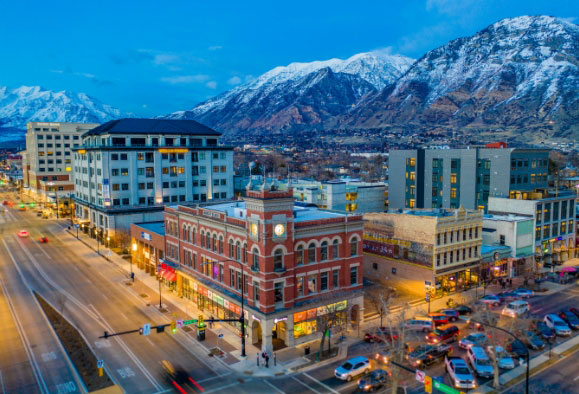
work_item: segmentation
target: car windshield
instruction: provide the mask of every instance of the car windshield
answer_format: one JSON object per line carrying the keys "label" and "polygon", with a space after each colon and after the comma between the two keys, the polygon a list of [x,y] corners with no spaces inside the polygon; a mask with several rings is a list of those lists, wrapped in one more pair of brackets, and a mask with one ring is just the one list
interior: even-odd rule
{"label": "car windshield", "polygon": [[349,362],[347,362],[343,364],[342,367],[343,368],[347,370],[348,370],[352,369],[353,365]]}
{"label": "car windshield", "polygon": [[567,325],[562,321],[556,320],[554,322],[555,326],[564,327]]}
{"label": "car windshield", "polygon": [[481,365],[486,366],[491,364],[489,359],[486,359],[482,358],[484,359],[479,359],[477,360],[479,365]]}
{"label": "car windshield", "polygon": [[468,368],[460,366],[457,366],[455,369],[455,373],[457,374],[464,375],[468,375],[470,374],[470,370],[469,372]]}
{"label": "car windshield", "polygon": [[433,333],[436,337],[437,336],[443,335],[444,332],[439,330],[434,330]]}

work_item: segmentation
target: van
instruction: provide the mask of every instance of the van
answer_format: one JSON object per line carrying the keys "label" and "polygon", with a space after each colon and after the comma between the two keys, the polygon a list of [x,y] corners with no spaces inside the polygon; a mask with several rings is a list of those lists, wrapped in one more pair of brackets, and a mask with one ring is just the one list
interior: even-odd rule
{"label": "van", "polygon": [[482,347],[478,346],[473,346],[467,349],[467,355],[469,362],[477,376],[486,377],[492,377],[494,374],[494,369],[490,359]]}
{"label": "van", "polygon": [[419,331],[426,332],[434,330],[434,323],[432,319],[427,317],[420,317],[409,320],[405,322],[405,328],[410,331]]}
{"label": "van", "polygon": [[448,318],[446,314],[442,313],[429,313],[427,316],[433,320],[435,327],[448,324]]}
{"label": "van", "polygon": [[502,315],[513,317],[516,317],[524,315],[528,313],[530,309],[529,305],[526,301],[519,300],[513,301],[504,307],[502,311]]}

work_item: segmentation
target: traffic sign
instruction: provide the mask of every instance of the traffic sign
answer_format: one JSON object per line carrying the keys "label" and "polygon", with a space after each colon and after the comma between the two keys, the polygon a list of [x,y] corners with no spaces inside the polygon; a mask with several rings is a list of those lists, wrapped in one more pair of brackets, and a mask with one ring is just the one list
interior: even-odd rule
{"label": "traffic sign", "polygon": [[193,319],[189,320],[186,320],[182,323],[185,325],[190,325],[195,324],[197,323],[197,319]]}
{"label": "traffic sign", "polygon": [[434,388],[447,394],[461,394],[461,391],[455,389],[442,383],[435,380],[433,383],[434,383]]}
{"label": "traffic sign", "polygon": [[432,378],[429,376],[425,376],[424,385],[424,390],[425,392],[430,394],[433,392],[432,385]]}
{"label": "traffic sign", "polygon": [[149,323],[145,324],[144,323],[143,330],[143,335],[147,336],[150,335],[151,331],[151,324]]}
{"label": "traffic sign", "polygon": [[420,370],[417,369],[415,375],[416,380],[421,383],[425,383],[425,379],[426,375],[424,371]]}
{"label": "traffic sign", "polygon": [[184,326],[184,320],[182,319],[178,319],[176,322],[177,327],[179,328],[183,328]]}
{"label": "traffic sign", "polygon": [[97,363],[97,367],[99,368],[103,368],[104,366],[104,360],[98,360]]}
{"label": "traffic sign", "polygon": [[74,224],[75,228],[78,228],[76,229],[80,228],[80,225],[79,224]]}

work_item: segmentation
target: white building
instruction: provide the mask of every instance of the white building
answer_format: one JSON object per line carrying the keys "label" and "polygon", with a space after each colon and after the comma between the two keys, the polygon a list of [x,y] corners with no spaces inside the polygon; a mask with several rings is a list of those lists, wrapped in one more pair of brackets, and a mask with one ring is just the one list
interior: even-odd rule
{"label": "white building", "polygon": [[93,232],[103,239],[114,236],[117,230],[128,232],[132,223],[163,219],[163,206],[176,203],[227,200],[233,198],[233,149],[219,144],[220,133],[192,120],[136,119],[122,119],[108,122],[85,133],[82,138],[82,146],[74,151],[74,172],[76,215],[80,222],[88,222]]}
{"label": "white building", "polygon": [[39,202],[54,202],[56,195],[64,202],[73,194],[74,188],[72,177],[72,150],[81,144],[81,136],[89,130],[99,126],[98,124],[47,122],[29,122],[26,137],[26,152],[23,159],[23,185],[31,197]]}

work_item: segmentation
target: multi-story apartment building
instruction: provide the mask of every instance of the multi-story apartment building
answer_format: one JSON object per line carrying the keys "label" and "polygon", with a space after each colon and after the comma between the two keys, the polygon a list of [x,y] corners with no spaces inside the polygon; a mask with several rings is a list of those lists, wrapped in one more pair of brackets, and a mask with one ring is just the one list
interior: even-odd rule
{"label": "multi-story apartment building", "polygon": [[74,185],[72,177],[73,165],[73,149],[81,145],[81,138],[83,134],[99,125],[95,124],[51,122],[29,122],[26,137],[26,152],[23,165],[23,185],[29,195],[38,202],[55,202],[58,196],[59,205],[68,205],[70,197],[74,194]]}
{"label": "multi-story apartment building", "polygon": [[364,215],[364,274],[367,278],[420,295],[424,295],[425,283],[430,283],[431,288],[440,291],[454,291],[463,289],[478,283],[482,241],[482,213],[478,211],[468,211],[461,207],[456,210],[435,209],[423,210],[390,211],[386,213]]}
{"label": "multi-story apartment building", "polygon": [[76,214],[79,221],[89,223],[92,233],[103,240],[114,237],[117,231],[129,232],[131,223],[146,221],[163,220],[163,205],[196,201],[200,202],[232,199],[233,195],[233,147],[219,145],[219,132],[191,120],[141,119],[121,119],[108,122],[85,133],[82,137],[82,145],[75,150],[73,156]]}
{"label": "multi-story apartment building", "polygon": [[457,208],[461,205],[468,209],[475,209],[487,211],[489,196],[502,196],[516,198],[524,198],[530,192],[547,186],[549,150],[539,149],[492,148],[475,148],[473,149],[428,149],[391,151],[389,158],[389,184],[401,186],[389,190],[389,208]]}
{"label": "multi-story apartment building", "polygon": [[[180,205],[165,208],[165,235],[164,268],[169,271],[179,293],[196,304],[202,311],[217,318],[238,318],[241,313],[241,299],[243,291],[246,324],[250,342],[270,352],[274,346],[292,346],[317,338],[320,321],[329,308],[340,314],[340,326],[347,322],[358,324],[363,315],[362,272],[362,217],[294,205],[292,190],[267,187],[248,188],[245,200],[218,204]],[[141,251],[149,242],[141,237],[147,230],[134,225],[132,233]],[[239,323],[232,323],[232,329],[240,329]]]}
{"label": "multi-story apartment building", "polygon": [[503,215],[512,214],[534,218],[535,239],[534,250],[537,261],[543,266],[563,262],[575,256],[576,250],[575,223],[575,208],[577,196],[574,192],[545,189],[527,195],[525,199],[489,197],[489,213]]}
{"label": "multi-story apartment building", "polygon": [[[481,276],[483,280],[498,277],[512,278],[518,276],[534,277],[540,270],[535,264],[535,258],[534,222],[533,217],[512,215],[495,215],[485,214],[483,218],[483,261],[481,265]],[[494,251],[488,255],[488,261],[485,261],[485,249]],[[501,256],[503,247],[508,249],[506,255]]]}

